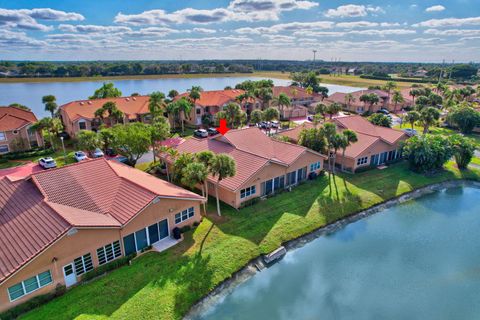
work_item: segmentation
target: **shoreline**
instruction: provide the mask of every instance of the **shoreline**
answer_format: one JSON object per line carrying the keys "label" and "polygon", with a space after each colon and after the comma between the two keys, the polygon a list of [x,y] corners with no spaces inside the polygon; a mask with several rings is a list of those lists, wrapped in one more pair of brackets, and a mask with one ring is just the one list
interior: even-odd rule
{"label": "shoreline", "polygon": [[[392,207],[409,201],[414,200],[426,195],[450,188],[463,186],[480,188],[480,182],[472,180],[463,179],[461,180],[451,180],[433,184],[419,188],[390,199],[366,209],[351,214],[341,219],[310,232],[299,237],[288,241],[282,244],[288,252],[299,249],[322,236],[326,236],[343,228],[347,225],[381,212]],[[226,296],[232,292],[241,284],[248,280],[267,267],[263,260],[263,254],[250,261],[231,276],[220,283],[211,291],[194,304],[185,315],[183,319],[190,320],[204,313],[213,306],[218,303]]]}

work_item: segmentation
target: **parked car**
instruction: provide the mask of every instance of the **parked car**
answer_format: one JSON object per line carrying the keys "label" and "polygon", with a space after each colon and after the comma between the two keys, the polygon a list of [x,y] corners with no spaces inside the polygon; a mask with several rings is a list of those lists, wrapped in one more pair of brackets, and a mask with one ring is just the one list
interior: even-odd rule
{"label": "parked car", "polygon": [[106,151],[106,155],[112,157],[113,157],[117,156],[117,152],[112,148],[107,148]]}
{"label": "parked car", "polygon": [[311,122],[313,122],[314,118],[314,116],[313,115],[309,115],[308,117],[307,115],[307,120]]}
{"label": "parked car", "polygon": [[91,156],[94,158],[99,158],[104,156],[104,155],[103,151],[99,148],[96,148],[95,150],[91,152]]}
{"label": "parked car", "polygon": [[216,128],[208,128],[207,132],[208,132],[209,135],[214,136],[212,135],[217,135],[219,133]]}
{"label": "parked car", "polygon": [[386,109],[382,108],[383,109],[379,109],[377,112],[377,113],[381,113],[387,115],[389,115],[390,112]]}
{"label": "parked car", "polygon": [[194,131],[194,135],[195,137],[204,138],[208,137],[209,134],[208,134],[207,130],[203,129],[198,129]]}
{"label": "parked car", "polygon": [[38,164],[44,169],[56,168],[57,165],[55,160],[54,159],[50,157],[45,157],[47,158],[43,158],[39,159]]}
{"label": "parked car", "polygon": [[83,160],[86,160],[88,158],[86,154],[82,151],[78,151],[74,153],[74,157],[77,162],[79,162]]}
{"label": "parked car", "polygon": [[271,127],[271,123],[269,122],[263,121],[259,123],[259,127],[262,129],[270,129]]}
{"label": "parked car", "polygon": [[414,136],[418,135],[418,132],[414,129],[407,128],[407,129],[402,130],[409,136]]}
{"label": "parked car", "polygon": [[277,121],[272,121],[271,123],[271,127],[277,129],[279,128],[279,122]]}

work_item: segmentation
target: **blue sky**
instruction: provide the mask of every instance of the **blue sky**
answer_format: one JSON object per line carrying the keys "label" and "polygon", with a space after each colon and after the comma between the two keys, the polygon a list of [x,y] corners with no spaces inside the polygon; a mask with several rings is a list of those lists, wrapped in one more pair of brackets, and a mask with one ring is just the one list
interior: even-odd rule
{"label": "blue sky", "polygon": [[432,1],[428,0],[338,1],[314,0],[231,0],[227,1],[187,0],[176,1],[116,0],[48,1],[0,0],[0,59],[65,60],[191,59],[290,59],[303,60],[312,58],[312,50],[317,50],[317,58],[326,60],[337,59],[347,61],[402,61],[441,62],[444,58],[448,61],[480,61],[480,6],[477,0]]}

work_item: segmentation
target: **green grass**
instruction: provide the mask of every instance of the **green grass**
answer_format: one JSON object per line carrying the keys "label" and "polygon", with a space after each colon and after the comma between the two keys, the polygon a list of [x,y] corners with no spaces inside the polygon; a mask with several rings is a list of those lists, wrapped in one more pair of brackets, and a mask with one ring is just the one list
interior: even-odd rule
{"label": "green grass", "polygon": [[[443,172],[429,177],[411,172],[405,163],[400,163],[383,170],[375,170],[354,175],[340,175],[329,181],[328,175],[295,188],[292,192],[286,192],[239,211],[224,206],[222,218],[210,213],[197,228],[185,234],[185,241],[163,253],[148,253],[136,259],[131,266],[123,267],[100,279],[74,288],[63,296],[25,315],[24,319],[153,319],[180,319],[195,302],[251,260],[261,254],[270,252],[286,241],[298,237],[358,211],[426,185],[454,179],[480,179],[479,170],[458,171],[453,163],[449,163]],[[214,212],[213,201],[210,201],[209,212]]]}

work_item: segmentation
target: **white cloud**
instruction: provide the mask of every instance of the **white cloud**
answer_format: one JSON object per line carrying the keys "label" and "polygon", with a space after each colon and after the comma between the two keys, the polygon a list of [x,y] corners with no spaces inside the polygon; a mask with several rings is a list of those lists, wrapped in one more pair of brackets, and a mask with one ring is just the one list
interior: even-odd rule
{"label": "white cloud", "polygon": [[28,30],[49,31],[53,30],[53,26],[48,26],[37,22],[37,19],[41,20],[58,21],[80,21],[85,19],[81,14],[56,10],[48,8],[24,9],[14,10],[4,9],[0,8],[0,26],[8,28],[14,28]]}
{"label": "white cloud", "polygon": [[384,12],[382,8],[377,6],[377,7],[361,5],[347,4],[349,5],[344,5],[340,6],[335,9],[329,9],[325,14],[326,17],[333,18],[359,17],[363,17],[368,15],[370,13],[382,13]]}
{"label": "white cloud", "polygon": [[227,8],[219,8],[207,10],[203,10],[191,8],[186,8],[169,13],[160,9],[145,11],[139,14],[128,14],[118,13],[115,18],[115,23],[134,25],[154,25],[177,24],[189,23],[198,24],[205,24],[229,21],[259,21],[278,20],[280,14],[284,11],[289,11],[297,9],[308,10],[318,5],[317,3],[309,1],[291,0],[233,0]]}
{"label": "white cloud", "polygon": [[28,37],[24,32],[18,32],[4,29],[0,29],[0,48],[5,49],[10,48],[16,50],[23,48],[29,48],[47,46],[48,44],[44,41],[39,40]]}
{"label": "white cloud", "polygon": [[425,34],[441,36],[473,36],[480,35],[480,30],[464,29],[450,29],[444,30],[432,29],[428,29],[424,31]]}
{"label": "white cloud", "polygon": [[472,17],[468,18],[453,18],[437,19],[433,19],[421,22],[413,25],[415,27],[427,27],[431,28],[446,27],[454,26],[459,27],[457,26],[474,25],[480,25],[480,17]]}
{"label": "white cloud", "polygon": [[430,7],[429,7],[424,11],[429,12],[440,12],[445,10],[446,8],[444,6],[440,5],[435,5]]}
{"label": "white cloud", "polygon": [[37,8],[35,9],[27,10],[29,9],[19,10],[35,19],[45,20],[62,21],[82,21],[86,18],[82,15],[74,12],[66,12],[52,9],[48,8]]}
{"label": "white cloud", "polygon": [[375,22],[363,21],[356,21],[354,22],[344,22],[338,23],[337,22],[336,27],[350,29],[356,28],[371,27],[375,27],[379,25],[379,24]]}
{"label": "white cloud", "polygon": [[62,24],[58,26],[58,29],[64,32],[68,32],[73,33],[71,32],[86,33],[117,33],[132,32],[131,28],[122,26],[112,26],[90,25],[78,25]]}
{"label": "white cloud", "polygon": [[204,34],[212,34],[218,32],[214,29],[202,28],[195,28],[194,27],[193,32]]}
{"label": "white cloud", "polygon": [[296,32],[309,30],[322,29],[329,29],[334,27],[334,23],[329,21],[318,21],[316,22],[294,22],[282,24],[278,24],[267,27],[260,27],[254,28],[248,27],[236,29],[235,32],[241,34],[258,34],[269,33],[292,32]]}
{"label": "white cloud", "polygon": [[367,30],[355,30],[347,32],[350,34],[365,35],[376,35],[380,36],[393,35],[404,35],[415,34],[416,32],[415,30],[405,29],[390,29],[382,30],[371,29]]}

